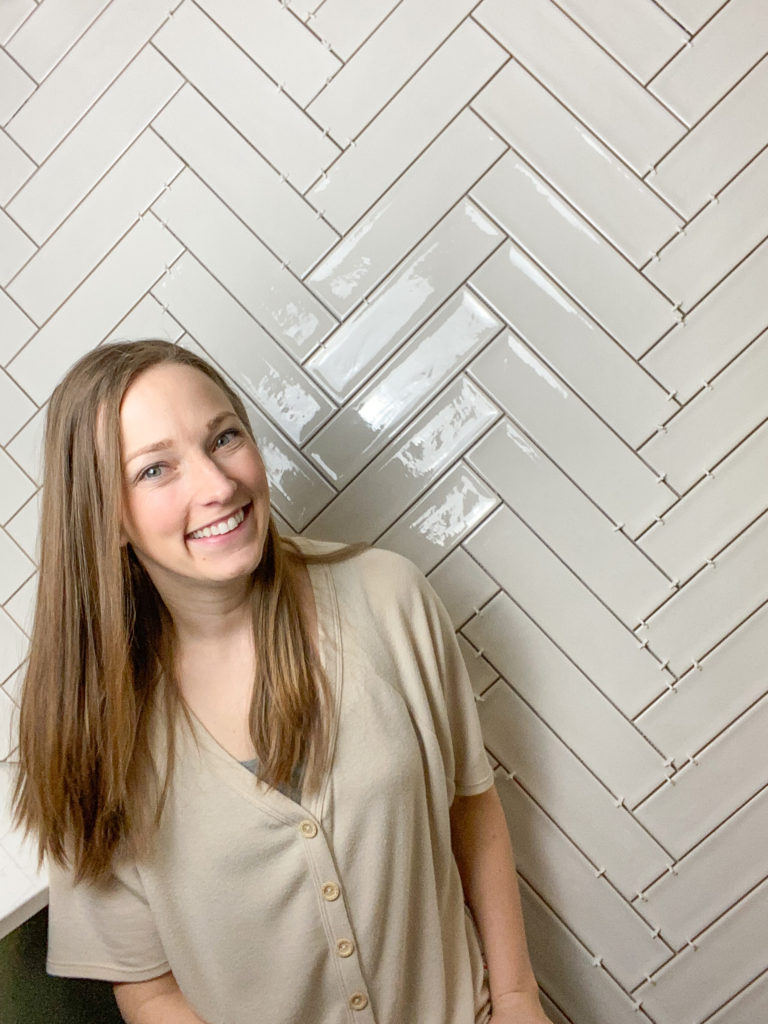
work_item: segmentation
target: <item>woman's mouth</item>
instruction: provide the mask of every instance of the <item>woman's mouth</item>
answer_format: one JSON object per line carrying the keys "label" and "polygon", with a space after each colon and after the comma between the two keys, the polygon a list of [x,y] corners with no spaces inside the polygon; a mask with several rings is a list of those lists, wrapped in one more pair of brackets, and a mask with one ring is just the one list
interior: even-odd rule
{"label": "woman's mouth", "polygon": [[223,536],[232,533],[237,530],[242,524],[250,507],[250,504],[239,509],[235,512],[188,534],[187,537],[192,540],[200,540]]}

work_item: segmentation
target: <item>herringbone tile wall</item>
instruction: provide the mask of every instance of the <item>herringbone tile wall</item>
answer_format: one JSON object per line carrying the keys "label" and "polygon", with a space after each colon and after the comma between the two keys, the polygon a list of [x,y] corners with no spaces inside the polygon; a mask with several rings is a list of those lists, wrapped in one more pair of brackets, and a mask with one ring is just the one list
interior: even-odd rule
{"label": "herringbone tile wall", "polygon": [[[431,576],[458,628],[514,836],[536,969],[555,1024],[750,1024],[768,1019],[768,684],[765,667],[768,608],[768,303],[768,5],[762,0],[46,0],[0,0],[0,443],[0,717],[5,755],[33,595],[41,423],[53,384],[76,358],[105,339],[160,335],[203,349],[247,395],[284,528],[325,537],[364,539],[407,553]],[[45,895],[8,822],[0,825],[0,897],[7,928]]]}

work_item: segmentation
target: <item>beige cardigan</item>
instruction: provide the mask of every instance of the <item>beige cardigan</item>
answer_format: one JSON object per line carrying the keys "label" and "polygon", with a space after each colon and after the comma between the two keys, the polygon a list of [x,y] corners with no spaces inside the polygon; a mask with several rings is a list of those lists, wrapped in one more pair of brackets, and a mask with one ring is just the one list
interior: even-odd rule
{"label": "beige cardigan", "polygon": [[[493,784],[469,683],[447,614],[422,574],[410,562],[392,553],[371,549],[343,563],[309,567],[318,613],[321,652],[337,707],[330,760],[321,789],[299,805],[263,784],[216,742],[200,723],[179,728],[178,762],[152,854],[139,864],[119,867],[109,887],[72,886],[68,872],[51,870],[48,970],[54,974],[122,981],[141,981],[172,970],[190,1005],[209,1024],[479,1024],[489,1019],[489,998],[476,931],[464,907],[460,880],[450,847],[449,808],[455,795],[479,794]],[[302,540],[307,550],[323,549],[323,544]]]}

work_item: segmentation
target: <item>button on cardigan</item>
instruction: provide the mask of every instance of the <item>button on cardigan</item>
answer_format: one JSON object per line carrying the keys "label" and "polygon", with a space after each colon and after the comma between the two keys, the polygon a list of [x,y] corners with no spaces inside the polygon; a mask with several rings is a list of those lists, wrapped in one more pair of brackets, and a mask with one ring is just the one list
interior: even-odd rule
{"label": "button on cardigan", "polygon": [[[51,868],[48,969],[51,973],[119,981],[143,981],[171,970],[190,1005],[208,1024],[484,1024],[491,1012],[478,937],[464,904],[459,874],[451,851],[449,809],[455,795],[480,794],[492,785],[471,689],[448,616],[422,574],[407,559],[373,548],[338,564],[308,566],[318,613],[321,658],[330,683],[335,711],[330,754],[320,787],[297,802],[265,786],[215,741],[199,722],[178,725],[177,759],[168,797],[150,853],[138,863],[117,863],[108,885],[73,884],[69,872]],[[329,546],[302,538],[299,542],[306,551],[326,551]]]}

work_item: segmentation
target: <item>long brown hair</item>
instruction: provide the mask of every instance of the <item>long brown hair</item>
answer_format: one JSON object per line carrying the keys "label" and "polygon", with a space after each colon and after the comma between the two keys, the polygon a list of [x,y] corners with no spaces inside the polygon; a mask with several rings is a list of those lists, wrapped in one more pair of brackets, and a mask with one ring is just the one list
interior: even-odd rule
{"label": "long brown hair", "polygon": [[[170,614],[130,546],[120,544],[122,477],[119,432],[120,405],[127,388],[144,371],[163,362],[194,367],[213,380],[229,400],[247,432],[253,436],[243,402],[218,371],[190,350],[157,340],[104,345],[87,354],[69,372],[53,393],[47,417],[38,595],[20,711],[19,770],[14,796],[16,822],[37,837],[39,851],[59,863],[70,862],[78,879],[96,880],[105,876],[116,853],[140,856],[147,848],[160,816],[174,764],[174,724],[183,708],[176,686],[159,684],[174,680],[174,632]],[[257,661],[249,726],[260,766],[259,777],[272,787],[288,781],[297,765],[305,762],[308,787],[328,752],[328,685],[309,641],[295,584],[294,564],[303,558],[294,544],[279,536],[271,516],[262,559],[254,574],[253,626]],[[158,765],[150,732],[157,713],[165,723],[166,748]]]}

